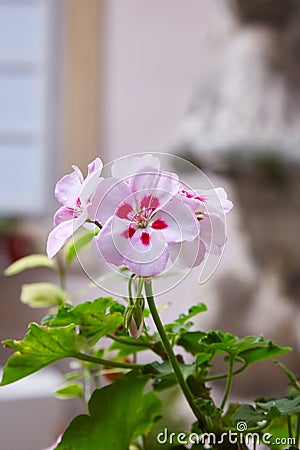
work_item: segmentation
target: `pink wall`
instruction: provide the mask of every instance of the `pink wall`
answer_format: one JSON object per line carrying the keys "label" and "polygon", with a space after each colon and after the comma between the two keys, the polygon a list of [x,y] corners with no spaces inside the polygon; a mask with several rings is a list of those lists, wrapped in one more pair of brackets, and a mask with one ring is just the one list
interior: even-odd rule
{"label": "pink wall", "polygon": [[175,137],[176,130],[193,94],[201,69],[217,46],[228,23],[226,19],[226,3],[222,0],[108,0],[106,6],[104,52],[105,89],[104,116],[104,139],[103,146],[106,161],[128,153],[154,151],[168,151]]}

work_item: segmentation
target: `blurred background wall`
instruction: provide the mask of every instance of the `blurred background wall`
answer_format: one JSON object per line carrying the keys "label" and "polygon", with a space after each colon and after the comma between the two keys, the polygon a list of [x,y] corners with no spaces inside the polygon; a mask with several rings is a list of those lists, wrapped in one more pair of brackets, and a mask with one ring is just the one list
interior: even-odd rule
{"label": "blurred background wall", "polygon": [[[51,217],[57,206],[52,192],[57,179],[76,164],[84,171],[87,163],[99,154],[105,162],[130,153],[159,151],[170,152],[190,159],[207,173],[215,184],[225,185],[236,205],[228,220],[228,243],[220,268],[209,283],[201,287],[186,280],[180,287],[180,294],[187,304],[201,300],[208,302],[209,314],[198,323],[204,328],[218,327],[225,331],[241,334],[261,333],[283,345],[293,345],[296,353],[286,362],[297,372],[299,365],[299,296],[300,292],[299,223],[300,63],[299,11],[297,1],[254,0],[123,0],[0,0],[0,264],[1,270],[14,260],[31,252],[44,252],[46,237],[51,227]],[[0,312],[0,338],[23,337],[28,321],[39,319],[45,311],[32,310],[18,302],[22,283],[52,278],[44,270],[37,270],[12,278],[0,277],[1,289]],[[260,369],[254,368],[248,377],[235,386],[238,395],[271,393],[285,388],[285,380],[279,374],[270,379],[267,366]],[[73,281],[76,290],[86,279],[75,270]],[[8,352],[0,351],[0,363],[4,363]]]}

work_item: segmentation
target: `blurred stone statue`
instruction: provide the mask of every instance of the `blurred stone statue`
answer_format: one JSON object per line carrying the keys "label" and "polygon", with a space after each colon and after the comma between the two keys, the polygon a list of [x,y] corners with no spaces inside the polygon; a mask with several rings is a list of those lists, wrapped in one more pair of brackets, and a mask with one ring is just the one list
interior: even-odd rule
{"label": "blurred stone statue", "polygon": [[[300,333],[298,329],[300,298],[300,129],[300,2],[296,0],[228,0],[228,7],[232,12],[232,24],[230,30],[215,50],[201,74],[196,92],[178,132],[175,148],[175,152],[189,159],[204,169],[228,177],[231,181],[238,205],[242,229],[248,241],[249,254],[256,266],[256,275],[250,284],[244,280],[244,273],[232,273],[231,277],[226,276],[219,285],[221,329],[243,333],[261,331],[283,344],[292,345],[296,351],[291,358],[291,364],[297,368],[299,364]],[[228,314],[228,307],[234,308],[235,315]]]}

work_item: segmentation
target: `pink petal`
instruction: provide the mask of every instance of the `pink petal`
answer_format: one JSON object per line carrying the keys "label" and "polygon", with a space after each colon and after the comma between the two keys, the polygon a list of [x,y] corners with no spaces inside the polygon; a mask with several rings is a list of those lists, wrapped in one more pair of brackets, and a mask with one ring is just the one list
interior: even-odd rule
{"label": "pink petal", "polygon": [[83,205],[87,205],[90,201],[91,198],[94,194],[95,193],[98,186],[102,180],[100,177],[102,169],[102,162],[100,165],[96,164],[97,169],[93,170],[89,173],[88,174],[86,178],[82,184],[82,187],[79,196],[81,201]]}
{"label": "pink petal", "polygon": [[78,173],[74,171],[70,174],[66,175],[59,180],[56,185],[55,190],[55,195],[58,201],[64,205],[72,208],[76,207],[78,198],[82,187],[80,177],[79,179]]}
{"label": "pink petal", "polygon": [[[134,263],[143,263],[141,264],[151,263],[159,258],[165,250],[167,246],[166,241],[164,234],[160,231],[156,231],[152,230],[148,227],[149,228],[141,228],[136,230],[132,237],[129,241],[130,245],[126,248],[126,252],[123,253],[127,261],[131,261]],[[119,243],[117,242],[118,236],[115,236],[116,240],[115,241],[118,248]]]}
{"label": "pink petal", "polygon": [[[128,230],[130,227],[130,222],[114,217],[107,221],[103,228],[94,240],[94,244],[102,259],[117,266],[126,265],[134,274],[146,276],[153,276],[162,272],[167,264],[168,258],[168,251],[164,235],[159,231],[154,231],[147,229],[138,229],[130,236]],[[146,239],[145,234],[149,235]]]}
{"label": "pink petal", "polygon": [[62,222],[57,225],[50,233],[48,237],[47,244],[47,254],[49,258],[52,258],[66,243],[75,232],[85,221],[87,217],[87,213],[83,212],[80,217]]}
{"label": "pink petal", "polygon": [[93,174],[91,173],[102,171],[103,165],[103,164],[100,158],[98,156],[95,160],[88,164],[88,174]]}
{"label": "pink petal", "polygon": [[158,230],[162,230],[168,228],[168,224],[163,220],[159,219],[154,220],[151,224],[151,227],[154,229]]}
{"label": "pink petal", "polygon": [[[123,202],[127,204],[127,199],[131,194],[128,184],[115,178],[108,178],[101,181],[96,190],[96,191],[91,200],[91,203],[88,207],[88,211],[89,217],[92,221],[96,220],[103,224],[111,217],[115,214],[118,208],[122,206]],[[132,196],[130,202],[132,202],[133,200]]]}
{"label": "pink petal", "polygon": [[[131,245],[130,250],[124,260],[124,265],[131,271],[137,275],[142,276],[155,276],[163,272],[167,264],[169,256],[168,248],[163,233],[160,231],[154,231],[147,229],[138,229],[130,241]],[[145,240],[145,235],[149,236]]]}
{"label": "pink petal", "polygon": [[233,206],[232,202],[228,199],[226,191],[222,188],[214,188],[216,189],[193,191],[194,190],[182,189],[180,190],[178,196],[180,200],[189,205],[196,212],[200,212],[204,213],[211,212],[217,212],[223,215],[229,212]]}
{"label": "pink petal", "polygon": [[190,242],[174,243],[169,244],[169,248],[170,256],[172,261],[178,269],[183,269],[195,267],[201,264],[205,258],[206,250],[205,244],[197,237],[194,241]]}
{"label": "pink petal", "polygon": [[190,241],[194,240],[199,233],[200,229],[198,221],[192,209],[184,203],[175,198],[162,208],[158,213],[154,215],[153,221],[151,221],[150,226],[155,228],[159,223],[168,225],[161,229],[166,238],[167,242],[171,242]]}
{"label": "pink petal", "polygon": [[205,190],[199,191],[198,190],[197,195],[203,198],[205,204],[209,210],[213,209],[217,212],[224,214],[228,213],[232,208],[233,204],[227,197],[226,191],[223,188],[219,187],[214,189],[203,191]]}
{"label": "pink petal", "polygon": [[214,254],[221,254],[221,247],[223,247],[226,241],[225,229],[225,225],[219,215],[215,214],[210,214],[205,216],[200,222],[200,239],[204,242],[206,246],[207,252]]}
{"label": "pink petal", "polygon": [[150,167],[151,168],[146,168],[130,177],[128,181],[131,189],[135,194],[136,201],[140,206],[145,196],[151,196],[156,197],[159,201],[159,207],[161,207],[169,201],[175,195],[176,195],[179,189],[179,183],[177,175],[171,173],[163,172],[159,172]]}
{"label": "pink petal", "polygon": [[81,171],[78,167],[79,166],[73,165],[71,166],[74,171],[77,175],[79,180],[80,180],[81,184],[83,182],[84,178]]}
{"label": "pink petal", "polygon": [[[116,245],[114,237],[113,222],[113,218],[110,218],[106,223],[100,232],[93,240],[93,244],[101,259],[109,263],[119,266],[123,265],[124,257],[122,253],[130,246],[129,238],[125,238],[123,235],[123,245],[121,248]],[[117,231],[122,234],[126,229],[123,225],[123,229]]]}
{"label": "pink petal", "polygon": [[159,208],[160,204],[159,198],[155,196],[151,195],[144,195],[141,200],[141,201],[140,205],[141,209],[150,209],[154,210],[158,208]]}
{"label": "pink petal", "polygon": [[156,276],[162,273],[166,267],[169,257],[168,247],[166,247],[161,255],[156,259],[150,262],[141,263],[140,261],[139,263],[129,260],[124,259],[124,265],[133,273],[140,276]]}
{"label": "pink petal", "polygon": [[60,223],[65,221],[70,220],[74,218],[74,211],[73,209],[68,207],[62,206],[62,207],[58,209],[54,216],[54,226],[56,226]]}
{"label": "pink petal", "polygon": [[51,258],[56,255],[57,252],[63,247],[73,234],[73,220],[69,220],[60,223],[51,231],[48,237],[47,243],[47,247],[46,251],[49,258]]}
{"label": "pink petal", "polygon": [[127,178],[137,172],[146,167],[150,167],[154,170],[159,170],[160,166],[160,162],[159,158],[151,154],[147,154],[142,156],[138,156],[132,155],[121,158],[114,162],[112,166],[111,172],[113,177],[121,179]]}

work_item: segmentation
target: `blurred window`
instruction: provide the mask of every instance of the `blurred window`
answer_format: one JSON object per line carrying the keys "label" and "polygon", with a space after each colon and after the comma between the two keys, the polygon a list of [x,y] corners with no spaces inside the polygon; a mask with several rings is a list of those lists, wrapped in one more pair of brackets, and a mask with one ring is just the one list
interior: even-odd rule
{"label": "blurred window", "polygon": [[0,0],[0,215],[21,215],[40,214],[45,211],[46,195],[50,182],[53,169],[49,151],[53,130],[53,123],[51,111],[53,107],[53,80],[50,76],[55,60],[51,58],[53,39],[55,35],[55,22],[52,12],[54,0]]}

